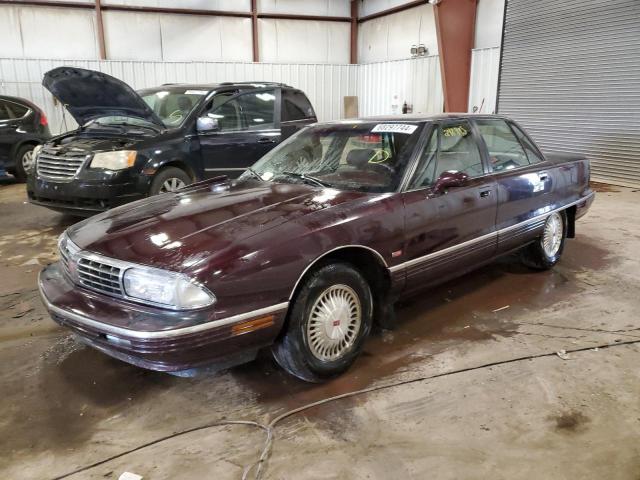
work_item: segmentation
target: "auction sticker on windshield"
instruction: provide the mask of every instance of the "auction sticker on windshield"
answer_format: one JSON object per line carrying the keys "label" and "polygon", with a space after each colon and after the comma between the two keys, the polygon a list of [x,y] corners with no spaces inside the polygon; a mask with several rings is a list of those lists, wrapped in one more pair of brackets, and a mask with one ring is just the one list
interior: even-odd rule
{"label": "auction sticker on windshield", "polygon": [[370,131],[373,133],[385,132],[392,133],[397,133],[412,134],[418,127],[417,125],[407,124],[378,124]]}

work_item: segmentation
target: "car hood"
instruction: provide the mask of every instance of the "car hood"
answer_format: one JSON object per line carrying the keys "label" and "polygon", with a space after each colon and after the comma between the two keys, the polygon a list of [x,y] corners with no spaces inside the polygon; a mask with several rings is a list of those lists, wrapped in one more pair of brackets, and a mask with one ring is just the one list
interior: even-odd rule
{"label": "car hood", "polygon": [[305,185],[268,183],[255,181],[209,182],[197,184],[180,192],[160,195],[119,207],[74,225],[67,230],[71,240],[82,249],[117,259],[175,271],[196,272],[214,257],[224,260],[235,261],[252,252],[245,240],[281,224],[367,194],[315,188]]}
{"label": "car hood", "polygon": [[164,129],[164,124],[138,94],[127,84],[109,75],[100,72],[72,67],[60,67],[45,73],[42,84],[48,90],[63,104],[79,125],[85,125],[88,121],[105,116],[121,116],[137,118],[148,121]]}

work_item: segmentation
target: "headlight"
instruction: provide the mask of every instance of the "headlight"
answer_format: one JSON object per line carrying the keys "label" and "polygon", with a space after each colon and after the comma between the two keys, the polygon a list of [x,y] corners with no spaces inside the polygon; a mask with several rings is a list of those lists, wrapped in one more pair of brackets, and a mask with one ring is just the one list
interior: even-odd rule
{"label": "headlight", "polygon": [[193,282],[184,275],[156,269],[129,268],[125,272],[123,278],[125,293],[130,297],[146,301],[151,303],[164,305],[176,309],[194,309],[212,305],[215,301],[215,296],[205,288]]}
{"label": "headlight", "polygon": [[98,168],[112,170],[120,170],[132,167],[134,165],[137,153],[136,151],[120,150],[121,151],[101,152],[95,154],[90,164],[90,168]]}

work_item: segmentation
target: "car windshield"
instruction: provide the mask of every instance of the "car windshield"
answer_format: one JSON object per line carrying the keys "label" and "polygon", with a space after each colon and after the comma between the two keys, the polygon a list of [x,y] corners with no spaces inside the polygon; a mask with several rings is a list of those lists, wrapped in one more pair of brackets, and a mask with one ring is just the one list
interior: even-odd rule
{"label": "car windshield", "polygon": [[388,192],[395,191],[399,184],[406,165],[417,142],[421,129],[418,123],[350,122],[346,123],[314,126],[302,130],[262,157],[249,171],[244,173],[241,178],[249,178],[253,175],[259,175],[263,181],[306,183],[346,190],[355,190],[369,192]]}
{"label": "car windshield", "polygon": [[144,90],[138,92],[147,104],[162,121],[167,128],[171,128],[180,127],[186,118],[209,92],[205,90],[194,88],[186,88],[182,89],[172,88],[164,90]]}

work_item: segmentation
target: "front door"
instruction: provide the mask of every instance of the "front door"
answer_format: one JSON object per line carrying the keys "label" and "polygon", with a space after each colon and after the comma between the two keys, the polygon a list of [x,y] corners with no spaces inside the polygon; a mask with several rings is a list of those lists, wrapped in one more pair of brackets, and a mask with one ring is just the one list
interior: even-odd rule
{"label": "front door", "polygon": [[266,153],[279,143],[280,137],[278,89],[266,89],[230,96],[218,102],[214,101],[211,109],[203,114],[218,120],[219,130],[198,134],[205,175],[208,178],[223,174],[233,178],[237,177],[248,167],[252,165]]}
{"label": "front door", "polygon": [[[476,134],[467,120],[456,120],[434,125],[407,190],[403,195],[405,210],[405,245],[403,254],[407,293],[458,275],[493,257],[496,249],[495,221],[496,213],[496,183],[487,173],[486,165],[478,145]],[[466,173],[469,178],[465,185],[439,192],[434,189],[435,180],[446,171],[458,171]]]}
{"label": "front door", "polygon": [[540,216],[553,201],[551,194],[554,188],[553,171],[533,144],[523,133],[517,130],[504,120],[493,118],[478,118],[475,122],[488,152],[489,164],[497,183],[497,197],[498,201],[496,227],[498,234],[498,251],[503,253],[516,248],[537,237],[543,228],[545,218]]}

